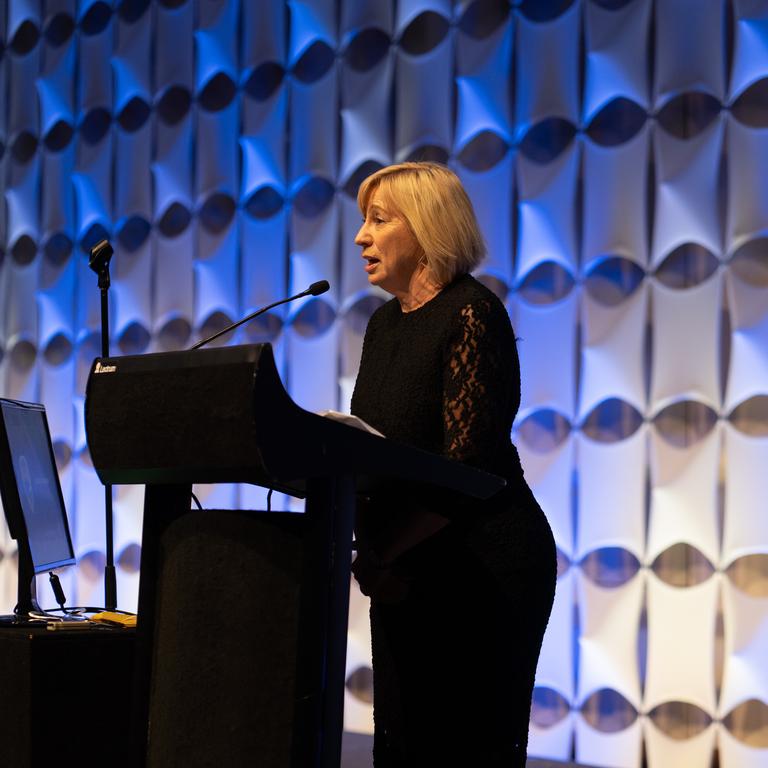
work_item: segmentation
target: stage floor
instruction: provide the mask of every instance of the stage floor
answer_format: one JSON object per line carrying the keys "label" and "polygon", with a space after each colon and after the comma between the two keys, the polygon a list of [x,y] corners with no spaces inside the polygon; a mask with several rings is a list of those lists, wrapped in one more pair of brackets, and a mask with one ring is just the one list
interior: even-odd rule
{"label": "stage floor", "polygon": [[[372,768],[372,747],[373,737],[366,734],[344,732],[343,737],[341,768]],[[528,768],[590,768],[582,764],[560,762],[542,759],[530,758],[527,763]]]}

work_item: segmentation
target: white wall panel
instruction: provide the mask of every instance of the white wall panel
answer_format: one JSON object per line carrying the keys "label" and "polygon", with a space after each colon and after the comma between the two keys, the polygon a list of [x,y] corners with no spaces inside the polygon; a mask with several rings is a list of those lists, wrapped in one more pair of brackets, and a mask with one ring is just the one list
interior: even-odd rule
{"label": "white wall panel", "polygon": [[610,398],[618,398],[630,404],[640,413],[645,412],[645,350],[648,295],[647,285],[642,284],[627,300],[615,306],[605,306],[592,299],[587,291],[583,292],[581,308],[582,342],[582,358],[579,400],[579,415],[582,420],[601,402]]}
{"label": "white wall panel", "polygon": [[560,411],[570,419],[574,416],[576,345],[577,295],[575,291],[555,304],[533,306],[519,300],[514,304],[512,315],[513,323],[518,339],[517,345],[521,369],[521,405],[518,418],[522,419],[535,409],[550,408]]}
{"label": "white wall panel", "polygon": [[730,411],[743,401],[757,395],[768,394],[768,288],[751,286],[743,282],[733,274],[729,272],[726,282],[726,286],[731,323],[731,339],[728,375],[725,398],[725,410]]}
{"label": "white wall panel", "polygon": [[717,563],[719,555],[717,496],[718,470],[721,446],[721,430],[716,426],[705,438],[690,446],[682,448],[671,445],[653,430],[650,435],[651,497],[646,562],[651,564],[661,552],[676,544],[686,543],[697,548],[712,564]]}
{"label": "white wall panel", "polygon": [[715,652],[715,625],[720,579],[716,575],[698,585],[683,588],[668,586],[651,573],[647,583],[647,674],[645,684],[643,709],[646,713],[663,702],[680,701],[693,704],[713,716],[716,706],[714,676]]}
{"label": "white wall panel", "polygon": [[725,93],[724,71],[723,30],[725,8],[723,0],[709,0],[705,5],[696,0],[667,0],[657,8],[656,34],[655,102],[657,106],[668,98],[685,91],[703,91],[723,100]]}
{"label": "white wall panel", "polygon": [[652,244],[652,267],[657,267],[671,251],[686,243],[698,243],[714,253],[720,253],[723,234],[722,218],[719,214],[718,186],[715,182],[720,167],[724,128],[724,117],[718,116],[706,130],[692,138],[679,139],[658,128],[654,133],[656,185],[654,226]]}
{"label": "white wall panel", "polygon": [[505,23],[489,36],[479,40],[466,36],[459,36],[457,43],[457,71],[456,75],[457,103],[454,152],[458,153],[476,136],[485,131],[490,131],[511,144],[513,140],[513,131],[511,122],[508,83],[497,74],[510,69],[513,34],[513,26]]}
{"label": "white wall panel", "polygon": [[392,104],[392,89],[395,67],[394,55],[388,54],[380,64],[369,70],[360,72],[347,67],[342,74],[341,106],[340,110],[341,128],[341,149],[339,177],[344,183],[365,161],[374,161],[382,166],[390,163],[392,159],[392,145],[389,127]]}
{"label": "white wall panel", "polygon": [[764,183],[768,170],[768,129],[747,127],[730,118],[727,124],[728,169],[727,251],[731,254],[752,237],[756,235],[764,235],[768,230],[768,189]]}
{"label": "white wall panel", "polygon": [[768,748],[757,748],[742,743],[733,737],[724,726],[719,726],[718,731],[718,746],[721,768],[764,768],[768,763]]}
{"label": "white wall panel", "polygon": [[514,283],[513,270],[513,245],[512,230],[514,154],[510,151],[507,156],[492,168],[481,173],[462,168],[456,170],[472,202],[481,230],[484,234],[487,248],[487,256],[475,272],[482,274],[490,274],[499,279],[508,287]]}
{"label": "white wall panel", "polygon": [[725,425],[723,432],[725,463],[724,509],[722,563],[724,567],[740,557],[758,553],[768,553],[768,517],[765,513],[765,500],[768,496],[768,438],[743,435],[730,425]]}
{"label": "white wall panel", "polygon": [[579,515],[577,527],[576,556],[579,560],[592,551],[607,547],[621,547],[642,560],[645,543],[645,482],[647,455],[647,427],[641,427],[631,437],[617,443],[604,444],[593,441],[581,434],[577,436],[577,458],[579,471],[578,492],[578,505]]}
{"label": "white wall panel", "polygon": [[[569,702],[574,701],[574,593],[575,569],[571,568],[557,580],[554,604],[545,635],[539,659],[535,683],[536,687],[552,688],[559,693]],[[560,733],[559,738],[564,738],[564,734]]]}
{"label": "white wall panel", "polygon": [[645,580],[644,573],[640,572],[620,587],[604,588],[594,584],[582,573],[576,578],[580,624],[577,701],[582,705],[589,696],[602,689],[609,689],[619,692],[638,712],[641,704],[641,692],[637,640],[643,603]]}
{"label": "white wall panel", "polygon": [[517,183],[519,192],[518,213],[518,245],[516,275],[518,281],[543,262],[550,261],[560,265],[572,274],[576,271],[577,251],[574,210],[574,204],[579,163],[579,147],[575,142],[553,162],[543,165],[528,159],[520,152],[517,156]]}
{"label": "white wall panel", "polygon": [[540,757],[564,761],[570,759],[574,729],[574,715],[570,713],[551,727],[541,727],[532,722],[529,727],[528,755],[533,758]]}
{"label": "white wall panel", "polygon": [[768,671],[764,662],[768,655],[768,598],[747,595],[732,584],[728,579],[723,579],[724,667],[718,710],[719,717],[724,717],[737,706],[751,699],[756,699],[768,704]]}
{"label": "white wall panel", "polygon": [[716,272],[712,277],[699,285],[682,291],[673,290],[653,280],[651,286],[653,350],[652,358],[650,410],[655,413],[671,403],[684,400],[699,400],[718,411],[720,400],[719,365],[719,338],[722,298],[721,274]]}
{"label": "white wall panel", "polygon": [[641,752],[642,732],[641,721],[638,717],[628,728],[613,732],[607,732],[599,731],[590,726],[581,716],[576,716],[576,759],[595,768],[640,768],[641,762]]}
{"label": "white wall panel", "polygon": [[584,123],[589,123],[594,116],[611,101],[618,98],[628,99],[647,109],[649,96],[648,70],[646,66],[645,53],[648,43],[649,25],[652,7],[650,0],[635,0],[620,8],[606,9],[593,2],[585,2],[586,69],[582,113]]}
{"label": "white wall panel", "polygon": [[452,107],[453,85],[449,74],[453,55],[453,47],[451,37],[447,37],[431,51],[419,56],[412,56],[402,50],[397,53],[395,88],[395,158],[396,162],[405,161],[417,148],[429,145],[447,149],[452,146],[453,111]]}
{"label": "white wall panel", "polygon": [[577,80],[578,76],[578,31],[581,23],[582,3],[576,0],[567,11],[554,20],[544,23],[532,21],[520,15],[517,20],[517,60],[526,62],[526,67],[518,67],[516,87],[516,125],[519,136],[532,125],[545,118],[555,116],[565,118],[576,124],[579,116],[579,106]]}
{"label": "white wall panel", "polygon": [[574,439],[569,437],[553,450],[545,453],[533,451],[519,440],[517,446],[526,481],[531,488],[548,519],[558,548],[571,558],[573,551],[573,527],[571,507],[572,489],[572,476],[574,465]]}
{"label": "white wall panel", "polygon": [[734,9],[735,15],[733,61],[730,80],[729,101],[731,101],[752,84],[763,77],[768,69],[768,36],[764,33],[768,22],[768,7],[760,0],[734,0]]}
{"label": "white wall panel", "polygon": [[[650,141],[650,128],[646,125],[631,140],[617,146],[604,147],[594,143],[587,138],[583,138],[583,185],[584,203],[582,245],[582,261],[586,266],[607,255],[619,255],[644,266],[648,259],[648,238],[646,220],[648,201],[648,176]],[[632,211],[632,215],[625,215],[624,211]]]}
{"label": "white wall panel", "polygon": [[655,726],[652,721],[647,720],[644,729],[644,734],[649,766],[685,766],[685,768],[710,768],[717,730],[716,726],[712,725],[694,736],[686,739],[676,739],[664,733]]}

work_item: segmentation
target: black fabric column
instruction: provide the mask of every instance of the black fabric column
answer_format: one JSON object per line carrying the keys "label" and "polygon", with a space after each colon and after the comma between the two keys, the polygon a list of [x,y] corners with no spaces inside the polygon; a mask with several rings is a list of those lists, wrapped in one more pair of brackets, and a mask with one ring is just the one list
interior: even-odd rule
{"label": "black fabric column", "polygon": [[295,705],[294,698],[298,617],[303,548],[302,539],[303,515],[218,511],[190,512],[169,525],[162,536],[156,586],[156,617],[152,683],[150,692],[147,764],[152,768],[255,765],[282,768],[289,765]]}

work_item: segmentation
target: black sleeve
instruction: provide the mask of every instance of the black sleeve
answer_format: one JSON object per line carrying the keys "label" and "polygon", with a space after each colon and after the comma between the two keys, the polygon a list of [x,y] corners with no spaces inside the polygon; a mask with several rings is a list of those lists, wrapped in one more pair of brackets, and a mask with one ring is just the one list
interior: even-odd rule
{"label": "black sleeve", "polygon": [[457,460],[493,472],[507,441],[520,396],[519,371],[514,335],[504,308],[488,299],[480,299],[467,304],[460,309],[459,316],[449,336],[444,353],[443,412],[444,455]]}

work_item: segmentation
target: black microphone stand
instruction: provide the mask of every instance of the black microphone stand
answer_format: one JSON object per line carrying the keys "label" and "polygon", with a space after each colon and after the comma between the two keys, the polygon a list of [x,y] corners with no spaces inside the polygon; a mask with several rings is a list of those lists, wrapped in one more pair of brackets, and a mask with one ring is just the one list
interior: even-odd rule
{"label": "black microphone stand", "polygon": [[[98,284],[101,294],[101,358],[109,358],[109,311],[108,294],[110,283],[109,263],[113,254],[113,249],[107,240],[101,240],[90,250],[89,266],[98,276]],[[112,612],[117,606],[116,574],[114,562],[112,485],[105,485],[106,557],[104,579],[105,607]]]}

